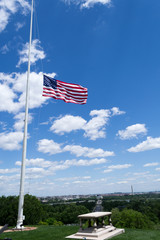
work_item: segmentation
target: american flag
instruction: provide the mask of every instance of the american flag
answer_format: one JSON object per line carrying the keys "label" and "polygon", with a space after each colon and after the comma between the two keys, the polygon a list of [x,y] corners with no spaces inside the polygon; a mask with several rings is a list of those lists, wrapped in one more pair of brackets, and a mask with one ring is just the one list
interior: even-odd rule
{"label": "american flag", "polygon": [[80,104],[84,104],[87,102],[88,92],[87,88],[85,88],[77,84],[67,83],[63,82],[47,76],[46,75],[42,75],[44,76],[43,81],[43,92],[42,96],[55,98],[56,99],[60,99],[66,102],[67,103],[71,102],[72,103]]}

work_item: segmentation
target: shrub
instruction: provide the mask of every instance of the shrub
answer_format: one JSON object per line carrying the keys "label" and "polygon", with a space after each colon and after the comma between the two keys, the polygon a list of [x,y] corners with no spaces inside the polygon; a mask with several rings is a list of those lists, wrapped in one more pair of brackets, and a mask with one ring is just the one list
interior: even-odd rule
{"label": "shrub", "polygon": [[48,223],[46,222],[41,221],[37,224],[40,225],[48,225]]}
{"label": "shrub", "polygon": [[55,219],[53,218],[50,218],[46,219],[47,224],[50,225],[54,225],[54,223]]}
{"label": "shrub", "polygon": [[52,225],[57,226],[61,226],[64,224],[60,221],[58,221],[53,218],[50,218],[46,219],[45,223],[44,221],[41,221],[40,220],[39,225]]}

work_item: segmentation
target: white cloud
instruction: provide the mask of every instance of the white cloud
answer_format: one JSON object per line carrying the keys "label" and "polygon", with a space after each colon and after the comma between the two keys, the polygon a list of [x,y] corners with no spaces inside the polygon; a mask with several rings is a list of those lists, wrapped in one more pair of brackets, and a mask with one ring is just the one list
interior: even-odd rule
{"label": "white cloud", "polygon": [[45,153],[54,154],[56,154],[62,152],[61,145],[62,144],[59,144],[53,141],[54,140],[43,139],[41,140],[39,140],[38,143],[38,151]]}
{"label": "white cloud", "polygon": [[141,176],[139,177],[143,176],[143,177],[149,174],[149,171],[145,171],[147,172],[136,172],[132,175],[137,176]]}
{"label": "white cloud", "polygon": [[70,132],[76,130],[84,130],[85,132],[84,136],[87,137],[88,137],[92,140],[96,140],[98,138],[104,138],[105,136],[105,126],[110,116],[110,110],[106,109],[103,109],[99,110],[94,110],[90,112],[90,116],[92,116],[92,118],[91,120],[87,122],[86,120],[79,116],[77,116],[67,115],[58,119],[53,122],[53,124],[50,129],[52,131],[59,134],[63,134],[66,132]]}
{"label": "white cloud", "polygon": [[159,149],[160,147],[160,138],[157,138],[147,137],[147,140],[142,142],[142,143],[139,144],[134,147],[129,148],[128,151],[131,152],[139,152],[155,149]]}
{"label": "white cloud", "polygon": [[117,184],[127,184],[129,182],[125,181],[121,181],[117,182]]}
{"label": "white cloud", "polygon": [[150,167],[159,165],[159,163],[158,162],[154,162],[152,163],[148,163],[143,166],[145,167]]}
{"label": "white cloud", "polygon": [[[76,166],[86,167],[87,166],[97,165],[101,164],[106,163],[106,159],[104,158],[94,158],[89,160],[83,159],[78,159],[80,160],[75,159],[62,161],[47,161],[41,158],[38,158],[34,159],[26,160],[26,172],[28,177],[36,178],[41,174],[40,178],[41,177],[51,175],[52,175],[57,171],[68,169],[68,168]],[[14,164],[17,166],[21,166],[21,162],[19,161],[18,161]],[[91,177],[82,177],[85,179],[89,179]],[[2,171],[7,174],[8,170],[7,170]],[[0,172],[1,174],[1,169]],[[33,175],[36,174],[35,176]]]}
{"label": "white cloud", "polygon": [[6,84],[9,84],[14,82],[14,73],[8,74],[1,72],[0,73],[0,80]]}
{"label": "white cloud", "polygon": [[92,119],[87,123],[86,124],[83,128],[85,131],[84,137],[88,137],[92,140],[96,140],[98,138],[105,138],[105,125],[107,124],[111,113],[110,110],[106,109],[102,109],[100,110],[93,110],[90,112],[90,116],[92,116]]}
{"label": "white cloud", "polygon": [[96,4],[108,5],[109,7],[111,4],[111,0],[64,0],[66,3],[71,4],[71,3],[75,4],[80,5],[81,8],[88,8],[92,7]]}
{"label": "white cloud", "polygon": [[[31,86],[29,89],[29,108],[33,108],[40,107],[46,100],[43,96],[42,98],[43,80],[43,76],[41,72],[39,73],[31,72],[30,74],[29,85]],[[21,108],[24,108],[25,104],[26,92],[26,88],[27,72],[25,73],[19,74],[17,73],[15,77],[15,81],[13,87],[13,91],[21,93],[20,94],[18,101],[19,99],[19,104]]]}
{"label": "white cloud", "polygon": [[60,117],[54,121],[50,129],[52,131],[58,134],[62,134],[77,130],[82,130],[85,132],[83,136],[87,137],[92,140],[95,140],[99,138],[105,138],[106,134],[106,125],[111,117],[117,115],[123,114],[124,112],[119,110],[119,108],[115,107],[111,109],[111,111],[108,109],[92,110],[89,115],[93,118],[87,122],[86,120],[79,116],[65,115],[64,117]]}
{"label": "white cloud", "polygon": [[90,112],[90,116],[97,116],[101,118],[105,118],[105,119],[109,117],[110,117],[110,110],[106,109],[103,109],[99,110],[93,110]]}
{"label": "white cloud", "polygon": [[74,177],[62,178],[58,178],[55,180],[59,182],[60,180],[60,182],[73,181],[81,179],[91,179],[91,176],[78,176]]}
{"label": "white cloud", "polygon": [[114,107],[110,110],[112,111],[112,115],[115,116],[116,115],[120,115],[125,114],[125,111],[120,111],[118,107]]}
{"label": "white cloud", "polygon": [[63,144],[59,144],[55,142],[52,140],[44,139],[42,139],[38,141],[38,151],[45,153],[54,154],[64,152],[70,152],[70,153],[75,155],[78,157],[83,156],[91,158],[102,157],[114,156],[114,152],[108,151],[104,151],[104,150],[100,148],[96,149],[93,148],[83,147],[79,145],[66,145],[66,146],[62,148],[61,145]]}
{"label": "white cloud", "polygon": [[118,169],[124,169],[128,168],[132,166],[131,164],[124,164],[120,165],[114,165],[108,166],[108,168],[102,172],[106,173],[114,171],[112,170],[118,170],[116,169],[120,170]]}
{"label": "white cloud", "polygon": [[83,159],[79,160],[66,160],[64,163],[64,165],[69,166],[88,166],[101,164],[106,162],[106,159],[102,158],[101,159],[95,158],[96,159],[86,160]]}
{"label": "white cloud", "polygon": [[6,27],[9,22],[9,19],[12,14],[14,14],[20,10],[22,10],[22,13],[25,14],[27,13],[30,8],[30,6],[28,2],[29,1],[23,0],[0,0],[0,32],[2,32]]}
{"label": "white cloud", "polygon": [[[31,45],[30,56],[30,60],[31,64],[34,64],[36,61],[41,60],[45,58],[45,54],[40,45],[40,41],[37,39],[33,40],[33,41]],[[23,48],[20,52],[19,50],[20,59],[17,65],[18,67],[22,64],[24,63],[28,63],[28,55],[29,43],[25,43],[27,44],[23,45]]]}
{"label": "white cloud", "polygon": [[8,23],[9,17],[10,15],[5,9],[1,8],[0,11],[0,32],[2,32],[5,28]]}
{"label": "white cloud", "polygon": [[0,133],[0,148],[6,150],[19,150],[21,148],[21,144],[20,143],[22,142],[23,138],[23,133],[21,132],[12,132],[8,133],[4,132],[5,133]]}
{"label": "white cloud", "polygon": [[160,168],[156,168],[156,171],[160,171]]}
{"label": "white cloud", "polygon": [[16,26],[16,31],[20,31],[18,30],[20,29],[26,24],[23,22],[18,22],[14,25]]}
{"label": "white cloud", "polygon": [[39,166],[43,168],[45,168],[49,167],[53,165],[53,162],[44,160],[43,158],[38,158],[34,159],[31,159],[26,161],[26,166]]}
{"label": "white cloud", "polygon": [[33,168],[26,168],[26,172],[29,176],[30,175],[32,174],[32,178],[33,176],[36,177],[34,175],[36,174],[47,175],[51,173],[49,171],[44,169],[44,168],[39,167],[35,167]]}
{"label": "white cloud", "polygon": [[4,83],[5,84],[0,84],[0,92],[1,92],[0,96],[0,100],[1,104],[0,105],[0,111],[8,111],[9,113],[16,112],[20,107],[19,103],[14,100],[17,100],[17,94],[13,92],[13,91],[9,86]]}
{"label": "white cloud", "polygon": [[111,2],[111,0],[87,0],[83,1],[83,3],[81,5],[82,8],[88,8],[92,7],[96,4],[98,3],[104,5],[109,5]]}
{"label": "white cloud", "polygon": [[50,129],[52,131],[59,134],[64,134],[66,132],[68,133],[72,131],[82,129],[84,125],[86,122],[82,117],[78,116],[75,116],[67,115],[63,117],[54,121]]}
{"label": "white cloud", "polygon": [[124,169],[128,168],[132,166],[131,164],[123,164],[121,165],[114,165],[108,166],[108,169],[113,169],[111,170],[116,169]]}
{"label": "white cloud", "polygon": [[102,172],[107,173],[114,171],[111,169],[107,169]]}
{"label": "white cloud", "polygon": [[0,174],[7,174],[20,172],[20,169],[18,168],[12,168],[10,169],[0,169]]}
{"label": "white cloud", "polygon": [[[53,162],[44,160],[43,158],[37,158],[35,159],[29,159],[31,160],[26,159],[26,165],[27,167],[34,166],[38,166],[43,168],[47,168],[52,166],[53,164]],[[15,164],[15,165],[20,166],[21,166],[21,162],[19,161],[18,160]]]}
{"label": "white cloud", "polygon": [[[23,14],[27,14],[28,12],[29,9],[30,11],[30,6],[28,2],[29,1],[23,0],[18,0],[17,1],[21,6],[22,8],[21,9],[23,12]],[[10,1],[11,0],[9,0],[9,1]],[[16,0],[15,0],[15,1],[16,1]]]}
{"label": "white cloud", "polygon": [[5,132],[7,125],[5,122],[0,121],[0,125],[3,131],[4,130]]}
{"label": "white cloud", "polygon": [[[0,106],[0,111],[6,111],[10,113],[16,113],[20,111],[25,108],[26,88],[27,72],[23,73],[16,73],[8,74],[8,75],[1,72],[0,75],[0,89],[1,93],[0,98],[1,105]],[[29,82],[31,87],[29,89],[29,108],[31,109],[39,107],[48,100],[47,98],[43,97],[42,98],[43,80],[43,75],[40,71],[40,73],[31,72]],[[55,73],[53,73],[49,74],[53,77],[55,76]]]}
{"label": "white cloud", "polygon": [[114,156],[114,152],[108,151],[104,151],[104,150],[100,148],[96,149],[93,148],[83,147],[79,145],[66,145],[63,149],[64,153],[65,151],[69,151],[72,154],[76,155],[78,157],[83,156],[91,158],[94,157],[103,157]]}
{"label": "white cloud", "polygon": [[85,181],[87,180],[83,181],[85,180],[78,180],[73,182],[74,185],[77,184],[79,189],[81,187],[82,188],[87,187],[85,188],[90,188],[92,186],[97,187],[98,190],[99,188],[99,186],[104,183],[106,186],[106,184],[109,185],[106,183],[106,179],[104,178],[100,179],[90,180]]}
{"label": "white cloud", "polygon": [[[7,182],[7,187],[8,189],[8,184],[11,184],[13,181],[21,179],[20,178],[20,174],[10,175],[6,175],[8,174],[1,176],[0,177],[1,186],[3,185],[1,184],[6,184]],[[5,189],[6,191],[6,188]]]}
{"label": "white cloud", "polygon": [[[25,113],[23,112],[19,113],[13,117],[15,118],[13,119],[16,119],[16,122],[14,124],[14,129],[17,131],[22,131],[24,126],[24,123]],[[28,114],[28,123],[29,125],[32,121],[32,117],[31,114]]]}
{"label": "white cloud", "polygon": [[143,134],[143,135],[147,134],[147,130],[145,126],[145,124],[136,124],[129,126],[124,130],[119,130],[117,134],[118,137],[119,135],[120,139],[124,140],[133,138],[137,138],[138,135]]}

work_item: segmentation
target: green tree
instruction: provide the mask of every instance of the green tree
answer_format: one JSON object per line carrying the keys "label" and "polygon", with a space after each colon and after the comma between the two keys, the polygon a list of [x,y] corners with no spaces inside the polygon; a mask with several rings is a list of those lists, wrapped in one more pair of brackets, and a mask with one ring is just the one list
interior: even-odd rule
{"label": "green tree", "polygon": [[112,219],[113,223],[116,227],[120,227],[125,228],[125,227],[130,228],[144,229],[148,229],[153,228],[153,222],[151,222],[147,216],[137,211],[130,209],[125,209],[122,211],[120,212],[118,209],[112,210],[113,214]]}
{"label": "green tree", "polygon": [[7,196],[9,197],[2,196],[0,199],[0,225],[9,224],[10,226],[14,226],[16,224],[18,208],[18,197],[12,196]]}
{"label": "green tree", "polygon": [[74,204],[70,204],[72,205],[68,205],[64,211],[62,212],[61,217],[61,221],[65,224],[77,223],[78,221],[78,220],[77,216],[81,214],[87,213],[89,212],[87,208],[83,206],[77,206]]}
{"label": "green tree", "polygon": [[42,205],[38,199],[34,196],[30,195],[26,194],[28,195],[25,195],[24,200],[24,211],[25,219],[24,223],[27,225],[32,224],[37,224],[42,220],[43,210]]}

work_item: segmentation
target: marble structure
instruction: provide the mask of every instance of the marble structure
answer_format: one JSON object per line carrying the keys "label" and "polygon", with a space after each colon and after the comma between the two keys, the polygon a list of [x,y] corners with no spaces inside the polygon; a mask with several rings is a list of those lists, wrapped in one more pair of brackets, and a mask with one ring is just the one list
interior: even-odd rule
{"label": "marble structure", "polygon": [[[93,240],[103,240],[111,238],[117,235],[121,234],[125,232],[124,229],[120,229],[115,227],[112,225],[111,216],[112,213],[110,212],[93,212],[91,213],[83,214],[78,216],[78,217],[80,221],[80,228],[78,232],[76,233],[66,237],[66,238],[70,239],[74,239]],[[83,229],[83,222],[86,222],[87,220],[87,228]],[[105,225],[106,220],[108,221],[108,225]]]}

